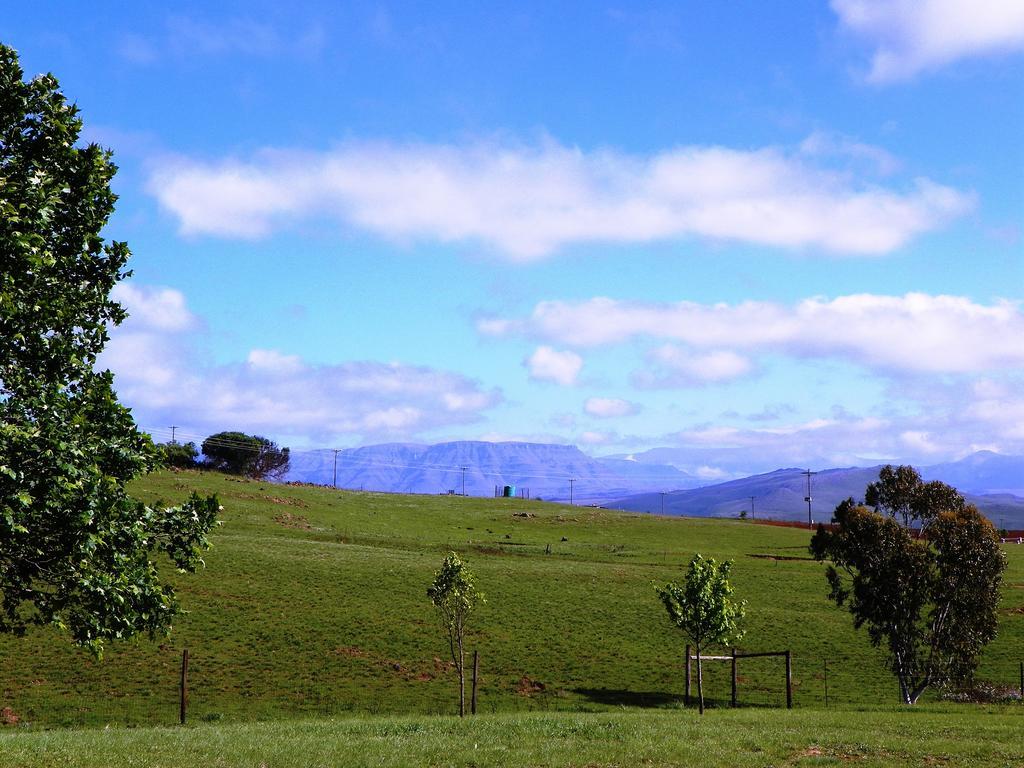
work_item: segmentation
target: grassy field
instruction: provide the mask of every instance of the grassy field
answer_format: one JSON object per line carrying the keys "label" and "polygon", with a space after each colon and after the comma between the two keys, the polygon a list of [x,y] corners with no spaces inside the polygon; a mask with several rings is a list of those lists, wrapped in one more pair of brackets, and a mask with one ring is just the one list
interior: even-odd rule
{"label": "grassy field", "polygon": [[[193,576],[172,575],[186,609],[169,638],[111,645],[105,660],[97,664],[52,630],[0,641],[3,721],[38,726],[175,723],[177,716],[177,687],[181,648],[191,650],[190,722],[204,723],[361,714],[411,715],[452,713],[456,682],[426,589],[446,550],[457,549],[471,565],[488,600],[474,622],[468,645],[482,655],[481,712],[502,715],[531,711],[596,712],[636,707],[667,710],[665,717],[677,716],[683,688],[682,635],[669,626],[653,586],[680,577],[692,553],[735,559],[734,584],[748,604],[746,651],[793,649],[796,709],[823,709],[826,659],[830,706],[873,708],[897,702],[896,684],[864,633],[854,633],[849,616],[827,601],[823,567],[807,557],[808,531],[721,520],[682,520],[507,499],[385,495],[251,482],[209,473],[158,473],[138,481],[133,491],[145,499],[179,500],[192,490],[218,494],[226,510],[205,570]],[[1024,547],[1006,546],[1010,564],[1003,596],[1000,636],[985,652],[979,674],[983,679],[1016,685],[1024,644]],[[749,661],[740,668],[740,699],[747,706],[779,706],[785,703],[781,660]],[[729,695],[728,664],[707,663],[708,693],[713,703],[726,704]]]}
{"label": "grassy field", "polygon": [[509,768],[551,766],[621,767],[698,766],[702,768],[740,768],[748,766],[956,766],[1018,768],[1024,763],[1024,750],[1020,738],[1020,714],[994,711],[831,712],[739,709],[708,712],[702,719],[692,712],[638,712],[593,714],[537,713],[483,716],[462,721],[448,717],[387,717],[170,728],[52,731],[0,735],[0,751],[6,768],[117,768],[143,765],[153,767],[266,768],[452,766]]}

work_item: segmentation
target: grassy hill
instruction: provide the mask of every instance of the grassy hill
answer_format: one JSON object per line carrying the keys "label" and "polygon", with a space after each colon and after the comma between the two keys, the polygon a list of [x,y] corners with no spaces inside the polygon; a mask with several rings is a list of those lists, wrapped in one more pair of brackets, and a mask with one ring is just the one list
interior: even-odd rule
{"label": "grassy hill", "polygon": [[[826,658],[830,704],[873,707],[896,702],[896,683],[863,633],[854,633],[848,614],[826,601],[823,567],[807,557],[808,531],[721,520],[675,519],[505,499],[390,495],[255,483],[208,472],[156,473],[137,482],[133,491],[147,500],[183,498],[190,490],[218,494],[226,510],[205,570],[193,576],[172,575],[186,610],[169,638],[113,645],[99,664],[51,630],[0,640],[3,719],[41,725],[121,723],[158,724],[176,721],[178,667],[183,646],[191,649],[191,720],[209,721],[351,713],[432,714],[453,712],[455,685],[445,645],[425,591],[446,550],[457,549],[472,566],[488,599],[474,623],[468,645],[482,656],[481,711],[489,714],[531,710],[589,711],[636,707],[677,707],[683,688],[681,633],[670,627],[652,587],[679,576],[693,553],[735,559],[734,580],[738,594],[749,602],[745,650],[793,649],[797,708],[822,708]],[[1024,547],[1007,546],[1010,564],[1004,592],[1000,638],[985,651],[980,677],[1015,685],[1024,637]],[[781,661],[751,661],[741,667],[740,700],[746,704],[778,706],[784,702]],[[723,705],[729,696],[728,665],[710,662],[707,666],[709,696]]]}

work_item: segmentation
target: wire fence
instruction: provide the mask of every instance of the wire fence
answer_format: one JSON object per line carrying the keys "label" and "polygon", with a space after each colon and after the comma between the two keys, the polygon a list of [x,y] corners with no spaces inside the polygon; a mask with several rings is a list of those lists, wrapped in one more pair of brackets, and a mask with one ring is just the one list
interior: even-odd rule
{"label": "wire fence", "polygon": [[[450,662],[435,658],[419,666],[369,658],[360,659],[368,674],[354,676],[351,665],[291,668],[286,682],[268,686],[258,668],[244,676],[232,675],[230,684],[201,653],[189,653],[186,667],[182,652],[168,647],[153,664],[114,675],[59,681],[38,680],[20,690],[4,690],[0,710],[0,726],[47,728],[161,725],[344,716],[354,714],[454,714],[456,709],[457,676]],[[574,711],[622,707],[679,708],[687,705],[683,678],[665,691],[633,691],[595,687],[572,687],[540,682],[525,672],[488,673],[486,667],[481,675],[479,711],[483,713],[530,710]],[[737,660],[734,695],[732,661],[727,657],[704,658],[701,665],[705,708],[738,707],[787,708],[786,659],[775,656],[743,658]],[[896,704],[899,700],[896,680],[892,681],[891,695],[866,697],[860,682],[861,667],[855,663],[793,657],[790,683],[793,707],[806,709],[847,708]],[[1020,662],[1020,680],[976,684],[969,689],[929,693],[947,700],[1007,703],[1024,701],[1024,664]],[[697,707],[697,664],[692,661],[690,706]],[[360,649],[335,648],[337,657],[361,655]],[[470,701],[472,664],[467,664],[466,697]]]}

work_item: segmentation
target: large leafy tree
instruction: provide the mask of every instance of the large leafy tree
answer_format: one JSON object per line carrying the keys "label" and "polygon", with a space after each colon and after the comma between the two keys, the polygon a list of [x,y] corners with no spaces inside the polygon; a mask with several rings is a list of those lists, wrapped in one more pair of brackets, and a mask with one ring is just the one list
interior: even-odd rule
{"label": "large leafy tree", "polygon": [[465,716],[465,650],[464,643],[467,620],[472,613],[481,603],[486,602],[483,594],[477,589],[474,576],[466,565],[455,552],[450,552],[443,561],[440,570],[436,572],[434,580],[426,593],[438,611],[449,642],[450,653],[459,678],[459,717]]}
{"label": "large leafy tree", "polygon": [[895,467],[886,464],[880,471],[878,480],[869,484],[865,490],[865,503],[877,511],[902,520],[904,526],[909,528],[915,521],[923,530],[938,512],[962,510],[966,505],[964,498],[952,487],[939,481],[924,483],[916,468],[906,465]]}
{"label": "large leafy tree", "polygon": [[699,713],[704,714],[704,706],[701,653],[712,645],[722,645],[738,641],[744,634],[738,625],[745,612],[745,601],[738,601],[733,596],[734,590],[729,581],[732,561],[718,563],[713,559],[696,554],[689,564],[685,582],[681,585],[671,582],[657,590],[673,624],[683,631],[693,644],[696,652]]}
{"label": "large leafy tree", "polygon": [[52,624],[66,629],[75,641],[99,655],[105,640],[166,630],[178,608],[172,588],[160,580],[153,558],[163,552],[182,570],[195,570],[218,510],[217,499],[193,497],[181,506],[148,506],[127,495],[126,482],[154,466],[156,455],[149,437],[138,430],[129,411],[116,400],[111,372],[93,370],[96,359],[107,339],[108,328],[121,322],[126,311],[109,297],[113,285],[126,276],[127,244],[103,242],[100,233],[115,205],[109,182],[115,171],[110,153],[93,144],[77,146],[81,124],[76,107],[65,100],[53,75],[42,75],[25,83],[15,50],[0,45],[0,631],[21,634],[32,625]]}
{"label": "large leafy tree", "polygon": [[[915,486],[908,483],[910,501],[905,505],[890,501],[883,506],[892,514],[885,515],[847,499],[835,509],[831,531],[820,525],[812,540],[811,551],[817,560],[829,562],[826,575],[830,588],[829,597],[852,614],[855,628],[866,627],[872,644],[888,648],[888,665],[898,679],[903,703],[914,704],[931,684],[966,681],[973,674],[981,649],[996,636],[999,591],[1005,561],[994,526],[949,486],[919,483]],[[919,537],[897,521],[896,514],[908,521],[915,517],[925,524]]]}
{"label": "large leafy tree", "polygon": [[210,468],[232,474],[240,474],[259,479],[267,477],[280,478],[286,474],[290,465],[290,452],[288,447],[281,448],[274,442],[264,437],[232,431],[217,433],[206,438],[202,444],[202,451]]}

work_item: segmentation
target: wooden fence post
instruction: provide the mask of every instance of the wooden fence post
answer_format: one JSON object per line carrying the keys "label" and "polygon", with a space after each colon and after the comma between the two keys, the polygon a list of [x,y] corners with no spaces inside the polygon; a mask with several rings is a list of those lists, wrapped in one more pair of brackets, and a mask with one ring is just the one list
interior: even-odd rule
{"label": "wooden fence post", "polygon": [[689,707],[690,705],[691,687],[691,668],[690,664],[691,646],[687,643],[685,650],[685,683],[684,706]]}
{"label": "wooden fence post", "polygon": [[189,650],[185,648],[182,654],[182,658],[180,684],[180,709],[179,716],[181,725],[186,724],[186,717],[188,697],[188,676]]}
{"label": "wooden fence post", "polygon": [[792,709],[792,675],[791,652],[790,650],[786,650],[785,654],[786,668],[786,689],[787,709]]}
{"label": "wooden fence post", "polygon": [[477,713],[477,697],[479,670],[479,651],[474,649],[474,659],[472,683],[471,704],[471,714],[474,715]]}
{"label": "wooden fence post", "polygon": [[736,649],[732,647],[731,672],[731,705],[733,708],[737,707],[737,664]]}

